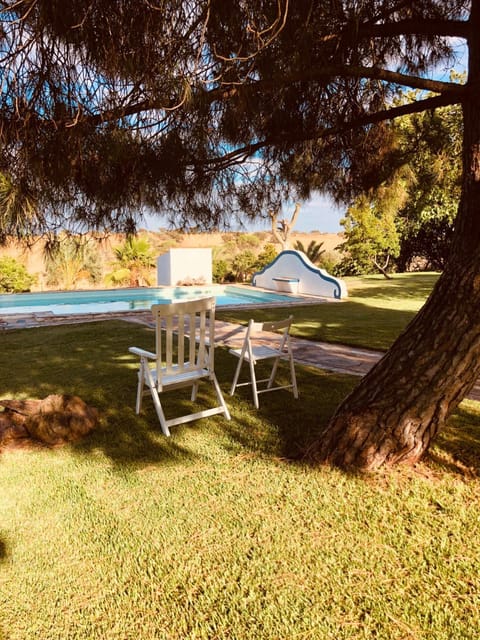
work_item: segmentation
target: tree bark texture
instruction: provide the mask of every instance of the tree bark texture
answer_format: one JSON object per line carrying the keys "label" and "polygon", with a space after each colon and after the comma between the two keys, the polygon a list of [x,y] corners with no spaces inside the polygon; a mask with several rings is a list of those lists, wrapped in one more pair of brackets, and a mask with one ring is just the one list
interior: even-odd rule
{"label": "tree bark texture", "polygon": [[451,256],[432,293],[422,309],[385,355],[338,408],[320,439],[311,449],[314,459],[342,467],[372,471],[385,464],[419,461],[449,416],[473,386],[480,372],[480,0],[473,0],[470,20],[469,59],[469,89],[464,103],[463,184]]}

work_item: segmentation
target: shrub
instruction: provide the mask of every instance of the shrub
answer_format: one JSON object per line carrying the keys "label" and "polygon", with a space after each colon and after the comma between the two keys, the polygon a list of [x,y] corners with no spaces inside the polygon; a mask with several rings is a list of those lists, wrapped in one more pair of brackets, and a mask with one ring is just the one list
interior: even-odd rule
{"label": "shrub", "polygon": [[36,281],[36,277],[28,273],[24,265],[21,264],[13,258],[9,257],[0,258],[0,292],[5,293],[17,293],[30,291],[31,287]]}
{"label": "shrub", "polygon": [[332,274],[342,259],[338,252],[334,251],[326,251],[321,257],[318,262],[318,266],[323,269]]}
{"label": "shrub", "polygon": [[262,252],[258,256],[255,266],[256,270],[260,271],[262,269],[273,261],[277,257],[278,253],[276,245],[272,243],[267,243],[263,248]]}
{"label": "shrub", "polygon": [[105,275],[104,279],[106,286],[119,286],[126,285],[130,283],[131,273],[128,268],[120,268],[116,270]]}
{"label": "shrub", "polygon": [[71,236],[64,234],[59,234],[47,247],[47,252],[45,258],[45,267],[48,285],[68,290],[76,288],[82,280],[95,284],[101,281],[102,268],[97,246],[90,240],[82,237]]}
{"label": "shrub", "polygon": [[257,259],[255,255],[252,251],[246,250],[241,254],[236,256],[232,263],[232,270],[237,282],[243,282],[247,281],[255,270],[255,267]]}
{"label": "shrub", "polygon": [[220,259],[218,260],[214,260],[212,264],[212,275],[213,281],[217,283],[221,283],[225,281],[226,277],[230,270],[228,263],[224,260]]}

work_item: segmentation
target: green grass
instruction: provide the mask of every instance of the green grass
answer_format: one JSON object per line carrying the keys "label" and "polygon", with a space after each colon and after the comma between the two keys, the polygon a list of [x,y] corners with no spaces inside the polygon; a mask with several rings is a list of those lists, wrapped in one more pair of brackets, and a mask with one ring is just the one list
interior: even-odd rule
{"label": "green grass", "polygon": [[[381,276],[373,276],[346,279],[349,296],[345,301],[308,306],[289,307],[288,312],[294,315],[293,335],[311,340],[333,342],[374,349],[386,350],[414,316],[424,303],[439,275],[425,272],[413,274],[396,274],[390,281]],[[246,323],[253,312],[249,310],[243,311],[224,311],[220,309],[216,312],[219,319]],[[260,320],[264,318],[284,317],[287,310],[283,307],[254,311],[255,318]]]}
{"label": "green grass", "polygon": [[[398,469],[370,477],[361,477],[326,468],[313,468],[304,463],[301,455],[357,380],[298,366],[300,399],[295,402],[287,391],[261,396],[260,410],[255,412],[247,388],[228,400],[233,419],[228,423],[220,416],[175,428],[173,438],[163,438],[149,398],[140,417],[134,414],[136,360],[126,350],[132,345],[152,347],[152,330],[119,321],[6,332],[2,334],[0,378],[3,397],[43,397],[50,393],[76,393],[100,410],[101,423],[97,431],[77,445],[51,449],[25,449],[2,452],[0,465],[0,638],[11,640],[112,640],[289,639],[472,640],[480,636],[479,512],[480,488],[480,405],[465,401],[426,461],[412,469]],[[217,373],[224,391],[228,390],[236,362],[225,350],[216,350]],[[170,398],[169,412],[188,400],[188,392]],[[201,393],[206,403],[214,399],[207,387]]]}

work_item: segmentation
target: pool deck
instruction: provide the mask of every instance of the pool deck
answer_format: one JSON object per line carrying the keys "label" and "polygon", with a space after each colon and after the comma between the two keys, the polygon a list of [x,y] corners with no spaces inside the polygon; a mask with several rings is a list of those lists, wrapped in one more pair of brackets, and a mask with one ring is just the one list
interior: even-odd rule
{"label": "pool deck", "polygon": [[[345,345],[311,341],[292,337],[292,347],[295,361],[301,364],[337,373],[361,376],[365,375],[383,355],[383,352],[356,348]],[[66,315],[62,316],[49,313],[0,315],[0,330],[8,330],[46,326],[53,326],[103,321],[117,319],[140,324],[154,328],[151,311],[132,311],[130,312],[115,312],[100,314]],[[216,320],[216,341],[223,346],[232,347],[237,347],[242,343],[245,327],[241,325]],[[480,379],[467,397],[480,402]]]}

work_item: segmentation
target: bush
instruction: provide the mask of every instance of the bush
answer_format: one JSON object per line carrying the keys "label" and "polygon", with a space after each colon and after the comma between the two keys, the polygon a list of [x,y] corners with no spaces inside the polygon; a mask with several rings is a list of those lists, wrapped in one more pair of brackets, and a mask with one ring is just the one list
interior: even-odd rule
{"label": "bush", "polygon": [[102,269],[97,247],[91,240],[64,234],[59,234],[50,244],[45,260],[45,267],[47,279],[47,285],[67,290],[74,289],[83,281],[95,284],[101,282]]}
{"label": "bush", "polygon": [[104,281],[106,286],[122,286],[126,285],[130,283],[131,273],[128,268],[121,268],[116,270],[105,275]]}
{"label": "bush", "polygon": [[31,287],[36,281],[36,277],[29,274],[24,266],[11,257],[0,258],[0,292],[5,293],[17,293],[30,291]]}
{"label": "bush", "polygon": [[278,253],[276,246],[272,243],[267,243],[263,248],[262,252],[258,255],[257,260],[255,266],[256,270],[260,271],[266,266],[272,262],[277,257]]}
{"label": "bush", "polygon": [[232,263],[232,269],[236,282],[243,282],[247,281],[255,270],[255,267],[257,259],[255,255],[252,251],[247,250],[235,257]]}
{"label": "bush", "polygon": [[326,251],[321,257],[318,262],[318,266],[326,271],[332,275],[337,266],[342,261],[341,257],[338,252],[332,251]]}
{"label": "bush", "polygon": [[224,260],[220,259],[218,260],[214,260],[212,266],[212,278],[215,283],[221,283],[225,281],[226,277],[230,270],[228,263]]}

